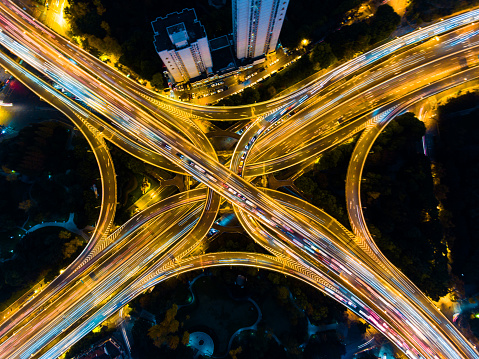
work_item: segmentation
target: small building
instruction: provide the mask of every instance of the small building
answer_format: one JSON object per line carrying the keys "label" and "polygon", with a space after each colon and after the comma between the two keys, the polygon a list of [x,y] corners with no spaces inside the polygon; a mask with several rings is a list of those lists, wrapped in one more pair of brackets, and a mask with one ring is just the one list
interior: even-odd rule
{"label": "small building", "polygon": [[159,17],[151,23],[154,33],[154,45],[157,52],[166,67],[167,70],[176,83],[186,82],[205,73],[211,73],[213,65],[208,41],[204,27],[198,20],[194,9],[184,9],[180,12],[176,12],[169,14],[165,17]]}

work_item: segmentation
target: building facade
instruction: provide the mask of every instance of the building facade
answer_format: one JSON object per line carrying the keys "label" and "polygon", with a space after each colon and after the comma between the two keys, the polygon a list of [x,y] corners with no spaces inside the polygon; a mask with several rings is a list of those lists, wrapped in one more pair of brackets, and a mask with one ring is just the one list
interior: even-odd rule
{"label": "building facade", "polygon": [[151,23],[154,31],[154,45],[157,52],[167,69],[173,79],[177,83],[185,82],[192,78],[198,77],[203,73],[211,72],[213,66],[207,36],[204,28],[198,20],[194,9],[185,9],[181,11],[169,14],[165,17],[159,17]]}
{"label": "building facade", "polygon": [[289,2],[289,0],[232,0],[233,32],[236,50],[236,55],[238,59],[251,58],[255,58],[275,50],[278,42],[279,36]]}

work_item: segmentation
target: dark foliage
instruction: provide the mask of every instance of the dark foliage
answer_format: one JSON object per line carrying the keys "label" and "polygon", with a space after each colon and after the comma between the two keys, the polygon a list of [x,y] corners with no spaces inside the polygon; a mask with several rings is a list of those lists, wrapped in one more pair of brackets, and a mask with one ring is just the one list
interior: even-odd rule
{"label": "dark foliage", "polygon": [[370,19],[355,23],[351,25],[342,27],[341,29],[332,33],[326,37],[325,42],[329,43],[334,54],[339,60],[351,58],[355,53],[365,51],[372,45],[387,38],[395,29],[399,24],[400,20],[400,16],[395,13],[391,6],[387,5],[382,5],[377,10],[376,14]]}
{"label": "dark foliage", "polygon": [[[65,230],[55,227],[45,227],[24,236],[21,241],[17,244],[14,251],[15,255],[11,260],[0,263],[0,301],[5,306],[9,303],[9,299],[15,292],[26,290],[43,277],[46,281],[50,281],[59,274],[60,269],[68,265],[71,261],[72,255],[66,257],[63,252],[66,243],[74,239],[74,234],[69,238],[61,238],[60,232]],[[73,258],[80,254],[82,249],[80,246],[73,255]]]}
{"label": "dark foliage", "polygon": [[[368,208],[364,211],[372,233],[378,246],[389,259],[404,272],[407,276],[431,297],[435,299],[447,293],[448,280],[446,250],[443,240],[443,230],[439,220],[437,207],[438,203],[435,197],[429,160],[420,151],[420,144],[425,131],[423,123],[416,119],[413,114],[408,113],[391,122],[376,141],[368,158],[363,176],[365,180],[361,185],[362,203]],[[321,208],[348,227],[349,223],[345,206],[344,183],[351,154],[355,145],[354,141],[326,152],[320,159],[314,170],[302,175],[294,184],[317,206]]]}
{"label": "dark foliage", "polygon": [[448,229],[449,239],[448,243],[452,252],[453,262],[453,272],[459,277],[465,280],[466,284],[472,284],[479,285],[479,274],[476,263],[479,252],[478,222],[479,206],[479,184],[477,180],[479,173],[479,136],[477,119],[479,115],[479,110],[475,107],[479,106],[479,95],[475,93],[470,93],[448,101],[446,105],[439,107],[439,126],[440,160],[443,166],[444,176],[444,183],[447,187],[448,193],[443,201],[445,209],[441,213],[449,218],[451,223]]}
{"label": "dark foliage", "polygon": [[[0,219],[4,224],[0,230],[6,234],[0,236],[0,241],[7,240],[9,233],[16,227],[21,227],[28,218],[34,222],[61,220],[66,219],[69,213],[75,213],[75,222],[81,228],[88,224],[94,224],[98,216],[100,200],[95,197],[91,188],[94,182],[101,191],[97,163],[87,143],[81,136],[74,136],[70,145],[69,140],[72,130],[58,122],[44,122],[31,125],[21,130],[18,136],[0,143],[0,163],[5,169],[14,170],[15,174],[0,177],[0,191],[5,195],[1,195],[2,208],[9,208],[9,211],[2,211]],[[19,204],[30,200],[29,208],[20,209]]]}
{"label": "dark foliage", "polygon": [[413,0],[409,10],[408,16],[410,19],[419,23],[432,21],[459,11],[478,5],[479,1],[475,0],[458,0],[454,1],[448,0]]}
{"label": "dark foliage", "polygon": [[264,359],[273,358],[282,359],[293,358],[290,354],[286,352],[283,346],[278,344],[270,335],[263,330],[259,330],[254,332],[245,332],[238,338],[236,338],[232,347],[241,347],[241,352],[235,356],[239,359],[246,359],[253,358]]}
{"label": "dark foliage", "polygon": [[340,359],[346,352],[344,344],[341,343],[337,336],[335,332],[324,332],[317,335],[309,341],[305,349],[304,357],[307,359]]}
{"label": "dark foliage", "polygon": [[132,336],[134,341],[134,345],[132,348],[132,354],[136,357],[140,359],[163,358],[190,359],[194,357],[193,349],[184,345],[179,345],[175,349],[171,349],[164,345],[160,347],[155,346],[153,340],[148,335],[148,331],[152,326],[151,322],[141,319],[136,320],[132,330]]}
{"label": "dark foliage", "polygon": [[344,14],[360,4],[361,0],[326,0],[318,1],[296,0],[289,4],[281,35],[281,40],[284,46],[292,48],[297,47],[302,39],[305,38],[315,41],[320,40],[326,33],[334,28]]}
{"label": "dark foliage", "polygon": [[[59,123],[53,122],[44,122],[29,126],[21,130],[18,136],[1,144],[0,159],[0,163],[32,178],[38,177],[45,173],[50,172],[57,173],[65,171],[68,167],[68,154],[65,150],[68,135],[66,127]],[[51,158],[57,158],[53,162]]]}
{"label": "dark foliage", "polygon": [[411,113],[406,113],[390,123],[378,138],[367,161],[363,176],[365,180],[361,187],[362,202],[367,208],[365,212],[372,233],[378,246],[390,261],[400,268],[418,287],[435,300],[447,293],[449,276],[447,270],[446,246],[443,242],[444,232],[438,217],[437,202],[434,193],[430,160],[421,153],[420,143],[425,132],[425,126]]}

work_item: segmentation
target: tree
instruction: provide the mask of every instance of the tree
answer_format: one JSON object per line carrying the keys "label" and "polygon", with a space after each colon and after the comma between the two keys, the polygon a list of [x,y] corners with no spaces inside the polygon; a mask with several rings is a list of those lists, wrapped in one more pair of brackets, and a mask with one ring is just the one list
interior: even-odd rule
{"label": "tree", "polygon": [[99,16],[103,15],[104,12],[106,12],[106,10],[101,2],[101,0],[93,0],[93,3],[96,7],[97,12]]}
{"label": "tree", "polygon": [[148,335],[154,342],[154,346],[160,347],[165,344],[172,349],[176,349],[180,341],[179,337],[175,335],[170,335],[177,332],[179,327],[179,322],[175,319],[177,312],[178,307],[175,303],[171,308],[166,311],[165,315],[165,319],[159,324],[151,327],[148,331]]}
{"label": "tree", "polygon": [[18,207],[19,209],[23,209],[26,212],[30,211],[29,210],[32,206],[33,205],[31,200],[26,200],[21,202],[20,202]]}
{"label": "tree", "polygon": [[188,346],[189,340],[190,335],[188,331],[185,331],[183,334],[182,338],[181,343],[186,346],[187,344]]}
{"label": "tree", "polygon": [[309,177],[304,176],[300,176],[295,182],[295,185],[303,192],[308,195],[312,195],[316,192],[317,188],[317,184],[314,181],[314,180]]}
{"label": "tree", "polygon": [[323,69],[328,67],[332,64],[337,60],[333,52],[329,43],[323,41],[315,46],[311,54],[311,61],[319,66],[319,69]]}
{"label": "tree", "polygon": [[275,87],[273,86],[269,86],[267,90],[269,97],[272,98],[276,95],[277,92]]}
{"label": "tree", "polygon": [[69,239],[71,237],[72,233],[66,230],[62,230],[61,232],[60,230],[58,237],[61,239]]}
{"label": "tree", "polygon": [[378,8],[370,24],[372,30],[371,33],[371,44],[373,44],[384,39],[388,37],[391,32],[399,25],[401,19],[399,15],[395,13],[393,8],[390,5],[386,4],[378,7]]}
{"label": "tree", "polygon": [[83,244],[83,243],[80,238],[76,237],[70,241],[64,244],[62,251],[63,256],[65,259],[70,257],[77,252],[78,248],[80,248]]}
{"label": "tree", "polygon": [[327,359],[340,359],[342,355],[346,354],[345,346],[341,343],[336,334],[336,332],[325,332],[318,335],[318,337],[310,339],[305,349],[304,354],[304,358]]}
{"label": "tree", "polygon": [[171,335],[167,337],[166,342],[169,348],[175,350],[178,346],[180,342],[180,338],[178,336],[174,335]]}
{"label": "tree", "polygon": [[160,72],[158,72],[154,74],[150,83],[152,84],[150,85],[157,89],[162,89],[164,86],[164,77],[162,73]]}
{"label": "tree", "polygon": [[235,349],[231,349],[229,352],[229,356],[230,355],[232,359],[237,359],[237,354],[240,354],[242,352],[242,348],[240,345],[239,347]]}
{"label": "tree", "polygon": [[289,292],[288,288],[282,286],[278,288],[277,292],[277,297],[281,304],[286,304],[288,301],[290,292]]}
{"label": "tree", "polygon": [[244,89],[242,96],[245,105],[246,104],[251,104],[256,102],[259,101],[260,97],[260,96],[259,92],[255,89],[251,87]]}

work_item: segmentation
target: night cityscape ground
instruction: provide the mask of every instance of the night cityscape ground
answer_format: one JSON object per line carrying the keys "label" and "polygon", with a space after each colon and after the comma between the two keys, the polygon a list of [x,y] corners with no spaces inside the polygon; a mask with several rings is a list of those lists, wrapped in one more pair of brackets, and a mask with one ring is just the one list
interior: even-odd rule
{"label": "night cityscape ground", "polygon": [[0,359],[177,358],[325,358],[479,358],[479,272],[478,267],[479,159],[479,0],[321,0],[182,0],[175,2],[108,0],[0,0]]}

